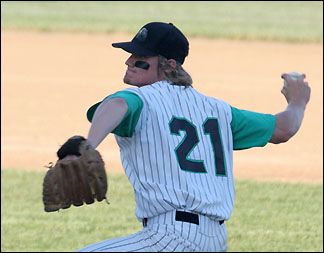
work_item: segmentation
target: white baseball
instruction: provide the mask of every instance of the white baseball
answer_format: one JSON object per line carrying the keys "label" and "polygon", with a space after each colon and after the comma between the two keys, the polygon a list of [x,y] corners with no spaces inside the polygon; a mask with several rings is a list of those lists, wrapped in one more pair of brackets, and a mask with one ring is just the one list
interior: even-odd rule
{"label": "white baseball", "polygon": [[[297,80],[297,76],[298,77],[302,75],[296,72],[291,72],[287,74],[294,80]],[[285,79],[284,82],[284,87],[287,88],[287,83]]]}

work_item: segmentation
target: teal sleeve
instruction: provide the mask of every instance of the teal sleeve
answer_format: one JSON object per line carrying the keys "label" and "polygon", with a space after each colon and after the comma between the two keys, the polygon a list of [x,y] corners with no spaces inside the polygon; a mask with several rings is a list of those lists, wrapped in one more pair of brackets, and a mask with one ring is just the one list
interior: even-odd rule
{"label": "teal sleeve", "polygon": [[[127,102],[128,106],[128,110],[120,124],[111,132],[121,137],[130,137],[132,136],[139,119],[143,106],[143,102],[141,98],[136,94],[132,92],[126,91],[120,91],[116,93],[106,97],[103,101],[109,99],[117,97],[122,98]],[[87,112],[87,117],[90,122],[92,122],[92,119],[95,112],[97,108],[102,102],[99,102],[90,107]]]}
{"label": "teal sleeve", "polygon": [[233,137],[233,150],[239,150],[246,149],[254,147],[263,147],[268,143],[272,136],[273,132],[275,128],[275,116],[270,114],[265,114],[244,110],[240,110],[231,106],[232,115],[232,119],[231,126]]}

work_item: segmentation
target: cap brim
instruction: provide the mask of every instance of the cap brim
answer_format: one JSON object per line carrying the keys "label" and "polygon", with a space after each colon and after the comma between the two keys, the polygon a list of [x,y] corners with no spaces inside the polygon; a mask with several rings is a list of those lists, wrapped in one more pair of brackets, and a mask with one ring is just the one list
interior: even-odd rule
{"label": "cap brim", "polygon": [[157,55],[157,54],[147,49],[136,43],[132,42],[122,42],[120,43],[113,43],[112,46],[116,48],[121,48],[129,53],[140,56],[153,56]]}

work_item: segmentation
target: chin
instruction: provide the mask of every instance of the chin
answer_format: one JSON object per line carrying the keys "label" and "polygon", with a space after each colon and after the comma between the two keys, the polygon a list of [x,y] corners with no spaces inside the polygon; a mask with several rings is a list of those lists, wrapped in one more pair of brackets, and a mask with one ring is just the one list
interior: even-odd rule
{"label": "chin", "polygon": [[129,78],[125,75],[124,79],[123,77],[123,82],[126,84],[134,85],[134,81],[133,83],[130,78]]}
{"label": "chin", "polygon": [[126,84],[132,85],[138,87],[144,86],[146,84],[144,84],[133,82],[129,79],[124,77],[123,82]]}
{"label": "chin", "polygon": [[123,82],[126,84],[130,84],[130,83],[129,79],[128,79],[124,77]]}

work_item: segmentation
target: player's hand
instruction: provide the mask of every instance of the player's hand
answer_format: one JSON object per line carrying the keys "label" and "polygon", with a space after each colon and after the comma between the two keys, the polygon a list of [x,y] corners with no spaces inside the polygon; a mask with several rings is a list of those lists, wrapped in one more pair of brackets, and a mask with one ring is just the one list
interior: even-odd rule
{"label": "player's hand", "polygon": [[84,137],[80,136],[74,136],[70,138],[59,148],[58,152],[57,150],[57,155],[60,161],[61,160],[74,160],[78,158],[78,157],[82,155],[79,153],[79,149],[80,143],[86,140]]}
{"label": "player's hand", "polygon": [[287,87],[282,87],[284,88],[280,91],[285,97],[288,103],[288,104],[293,103],[304,106],[307,104],[310,98],[310,94],[311,90],[308,84],[308,82],[305,82],[306,75],[304,74],[303,74],[296,79],[290,77],[288,74],[284,73],[281,77],[287,82]]}
{"label": "player's hand", "polygon": [[75,160],[79,158],[79,156],[73,155],[66,155],[65,157],[60,160]]}

